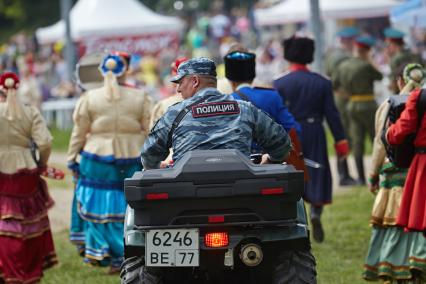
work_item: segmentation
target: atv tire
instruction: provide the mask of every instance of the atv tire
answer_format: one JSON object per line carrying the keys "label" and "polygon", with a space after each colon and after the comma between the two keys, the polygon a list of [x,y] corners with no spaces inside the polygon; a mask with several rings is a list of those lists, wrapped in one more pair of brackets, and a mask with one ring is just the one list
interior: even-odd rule
{"label": "atv tire", "polygon": [[143,257],[132,257],[125,260],[121,267],[120,279],[121,277],[121,284],[163,284],[162,278],[159,274],[159,269],[153,268],[148,268],[144,266],[144,262]]}
{"label": "atv tire", "polygon": [[273,284],[316,284],[316,263],[315,259],[310,250],[302,250],[298,251],[282,251],[278,257],[278,263],[275,267],[273,274]]}

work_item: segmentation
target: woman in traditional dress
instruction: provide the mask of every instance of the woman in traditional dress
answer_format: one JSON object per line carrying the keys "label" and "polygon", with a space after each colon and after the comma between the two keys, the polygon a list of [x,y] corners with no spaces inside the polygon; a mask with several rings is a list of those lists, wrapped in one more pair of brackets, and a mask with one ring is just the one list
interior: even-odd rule
{"label": "woman in traditional dress", "polygon": [[[381,137],[383,128],[390,105],[385,100],[376,112],[375,123],[376,134],[374,140],[372,158],[372,166],[369,176],[369,186],[371,191],[377,195],[374,203],[370,222],[373,228],[369,249],[364,267],[363,278],[367,280],[383,280],[388,282],[410,280],[426,276],[426,240],[420,232],[404,232],[403,228],[397,226],[397,217],[400,210],[400,204],[408,169],[397,168],[386,156],[386,152]],[[401,94],[408,94],[412,91],[420,88],[426,77],[422,66],[418,64],[400,66],[397,78],[397,82]]]}
{"label": "woman in traditional dress", "polygon": [[335,140],[336,153],[340,157],[345,157],[349,152],[349,147],[341,121],[339,113],[334,102],[331,81],[316,73],[310,71],[307,66],[313,61],[314,41],[308,38],[294,36],[283,41],[284,57],[290,64],[288,73],[274,81],[274,85],[290,111],[302,128],[301,140],[303,152],[305,157],[320,163],[323,167],[315,169],[308,168],[310,180],[305,184],[304,200],[311,204],[311,219],[314,240],[321,243],[324,239],[324,232],[320,220],[324,205],[332,203],[332,183],[330,167],[328,158],[326,138],[322,120],[326,119]]}
{"label": "woman in traditional dress", "polygon": [[426,114],[419,118],[417,110],[417,104],[422,90],[420,89],[412,92],[406,103],[405,108],[397,122],[389,127],[386,137],[389,144],[393,145],[397,145],[402,143],[408,134],[416,133],[416,137],[413,144],[416,148],[416,154],[411,162],[404,187],[403,197],[402,198],[400,211],[397,220],[398,225],[404,227],[406,231],[422,231],[426,238]]}
{"label": "woman in traditional dress", "polygon": [[78,175],[75,196],[79,216],[85,221],[79,242],[84,244],[83,255],[84,261],[95,265],[110,266],[109,273],[118,273],[123,257],[123,241],[124,219],[126,204],[123,188],[123,182],[125,178],[132,176],[135,171],[141,170],[140,153],[148,129],[151,112],[151,99],[140,90],[131,87],[123,86],[126,63],[119,55],[107,55],[101,64],[100,69],[106,79],[103,87],[87,91],[78,101],[73,115],[74,125],[70,141],[68,155],[68,166]]}
{"label": "woman in traditional dress", "polygon": [[[56,254],[54,248],[47,211],[54,204],[48,193],[46,182],[40,177],[40,173],[46,168],[51,149],[51,142],[52,138],[40,113],[35,107],[22,105],[16,98],[16,90],[19,84],[19,79],[14,73],[6,72],[0,78],[0,87],[3,93],[0,102],[0,127],[1,131],[0,140],[0,283],[38,283],[43,275],[43,271],[57,263]],[[36,162],[32,154],[30,145],[33,141],[39,148],[39,160]]]}

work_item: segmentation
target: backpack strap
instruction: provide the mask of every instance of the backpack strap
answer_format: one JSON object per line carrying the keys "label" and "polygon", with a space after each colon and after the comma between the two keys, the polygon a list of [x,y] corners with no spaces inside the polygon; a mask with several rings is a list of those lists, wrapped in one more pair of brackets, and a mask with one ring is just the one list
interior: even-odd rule
{"label": "backpack strap", "polygon": [[168,133],[167,148],[168,149],[170,149],[172,146],[172,136],[175,130],[178,126],[182,120],[191,109],[192,107],[204,101],[207,98],[202,98],[198,100],[182,109],[178,114],[172,124],[172,126]]}
{"label": "backpack strap", "polygon": [[251,102],[250,98],[239,90],[236,90],[235,93],[237,93],[240,98],[245,101],[250,102]]}

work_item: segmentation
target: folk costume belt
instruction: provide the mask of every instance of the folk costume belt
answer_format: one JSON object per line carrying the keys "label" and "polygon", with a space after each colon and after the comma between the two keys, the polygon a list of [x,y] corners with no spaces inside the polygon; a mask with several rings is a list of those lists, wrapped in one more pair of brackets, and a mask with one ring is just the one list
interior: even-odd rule
{"label": "folk costume belt", "polygon": [[360,94],[358,95],[351,95],[349,99],[350,99],[351,102],[367,102],[374,101],[374,95],[368,94]]}

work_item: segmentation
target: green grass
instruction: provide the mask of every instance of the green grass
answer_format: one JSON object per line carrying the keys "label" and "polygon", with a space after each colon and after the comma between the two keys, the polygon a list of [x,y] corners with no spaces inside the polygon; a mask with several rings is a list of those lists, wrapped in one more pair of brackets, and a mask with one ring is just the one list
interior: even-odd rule
{"label": "green grass", "polygon": [[323,224],[325,231],[325,242],[320,244],[313,243],[313,253],[317,259],[318,283],[349,283],[353,284],[358,283],[367,283],[361,278],[362,268],[367,251],[370,237],[371,229],[368,224],[371,210],[374,198],[365,187],[355,187],[339,194],[335,197],[332,205],[325,207],[323,218]]}
{"label": "green grass", "polygon": [[60,130],[56,128],[51,128],[50,131],[53,137],[52,148],[53,151],[64,152],[66,152],[68,149],[69,142],[71,134],[71,130]]}
{"label": "green grass", "polygon": [[[335,149],[334,145],[335,143],[334,138],[329,128],[327,127],[325,127],[326,136],[327,142],[327,147],[329,156],[334,156],[335,154]],[[368,135],[367,135],[365,139],[365,143],[364,146],[365,151],[364,155],[371,155],[372,151],[372,144]],[[345,134],[348,135],[348,133]]]}
{"label": "green grass", "polygon": [[45,271],[45,275],[40,283],[45,284],[55,284],[59,283],[64,284],[90,284],[88,283],[99,284],[120,283],[119,275],[112,275],[114,276],[107,275],[108,268],[100,267],[92,267],[87,264],[83,263],[82,258],[78,256],[76,248],[68,240],[68,232],[64,231],[56,234],[54,237],[55,245],[59,261],[59,264],[52,268]]}
{"label": "green grass", "polygon": [[[363,263],[368,247],[371,230],[368,225],[370,213],[373,201],[373,197],[365,187],[356,187],[338,193],[335,197],[332,205],[325,207],[323,218],[326,240],[321,244],[313,243],[313,253],[317,260],[318,284],[337,284],[341,283],[362,284],[366,283],[361,277]],[[89,284],[110,283],[119,283],[119,276],[106,276],[107,268],[90,267],[82,262],[82,258],[78,257],[75,247],[68,240],[68,232],[65,231],[55,234],[54,238],[60,265],[46,271],[42,284],[53,283],[85,283]]]}

